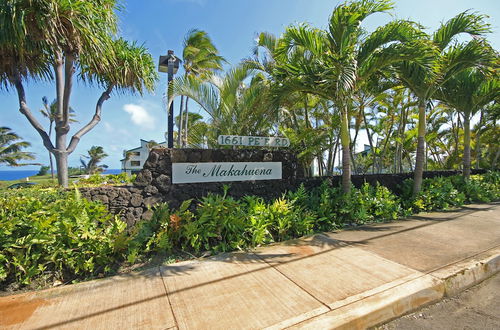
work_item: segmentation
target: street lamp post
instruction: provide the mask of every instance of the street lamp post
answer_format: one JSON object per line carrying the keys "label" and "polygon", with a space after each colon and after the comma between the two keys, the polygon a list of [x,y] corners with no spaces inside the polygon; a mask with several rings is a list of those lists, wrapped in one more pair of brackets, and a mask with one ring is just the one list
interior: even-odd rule
{"label": "street lamp post", "polygon": [[[174,74],[176,74],[178,70],[180,62],[181,62],[179,58],[175,56],[173,50],[168,50],[168,54],[165,56],[160,56],[158,70],[160,72],[167,72],[168,81],[167,94],[167,104],[170,99],[172,91],[172,83]],[[173,148],[173,111],[174,107],[173,100],[170,104],[168,111],[167,134],[167,144],[168,148]]]}

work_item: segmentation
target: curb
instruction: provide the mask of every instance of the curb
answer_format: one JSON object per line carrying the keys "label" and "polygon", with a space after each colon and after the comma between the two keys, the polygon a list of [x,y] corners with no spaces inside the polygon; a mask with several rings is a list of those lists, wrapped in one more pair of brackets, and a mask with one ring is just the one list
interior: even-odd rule
{"label": "curb", "polygon": [[496,247],[473,257],[458,262],[442,268],[376,294],[338,308],[290,327],[290,329],[364,329],[382,324],[425,306],[436,302],[446,297],[452,296],[492,276],[500,271],[500,247]]}
{"label": "curb", "polygon": [[457,294],[485,280],[500,271],[500,248],[498,247],[482,253],[476,256],[443,268],[439,270],[432,272],[431,275],[435,276],[443,281],[445,286],[445,296],[449,297]]}

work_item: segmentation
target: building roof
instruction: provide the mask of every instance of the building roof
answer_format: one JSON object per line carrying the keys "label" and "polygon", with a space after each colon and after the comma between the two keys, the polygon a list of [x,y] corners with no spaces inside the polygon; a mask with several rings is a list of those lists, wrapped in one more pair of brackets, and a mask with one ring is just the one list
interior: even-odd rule
{"label": "building roof", "polygon": [[[148,143],[151,142],[143,139],[140,139],[141,143],[141,146],[134,148],[123,151],[125,152],[129,152],[143,149],[145,147],[142,144],[142,142]],[[165,141],[157,143],[159,146],[164,145],[165,145],[168,143]],[[121,162],[127,160],[124,158],[120,160]]]}

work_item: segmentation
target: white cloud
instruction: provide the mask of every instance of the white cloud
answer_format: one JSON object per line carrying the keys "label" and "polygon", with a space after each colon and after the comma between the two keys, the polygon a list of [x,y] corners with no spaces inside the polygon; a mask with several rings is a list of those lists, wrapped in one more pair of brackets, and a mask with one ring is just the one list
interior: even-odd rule
{"label": "white cloud", "polygon": [[155,121],[153,117],[149,114],[145,108],[139,105],[135,104],[125,104],[122,109],[131,115],[131,119],[134,124],[140,127],[145,129],[152,130],[155,128]]}

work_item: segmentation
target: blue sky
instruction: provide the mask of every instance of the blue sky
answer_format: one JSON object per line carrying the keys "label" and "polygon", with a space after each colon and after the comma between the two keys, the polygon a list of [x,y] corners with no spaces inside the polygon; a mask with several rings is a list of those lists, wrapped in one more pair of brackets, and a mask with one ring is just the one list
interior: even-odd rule
{"label": "blue sky", "polygon": [[[304,22],[322,28],[326,27],[328,18],[338,1],[326,0],[135,0],[123,1],[124,9],[120,14],[120,35],[129,40],[135,40],[148,48],[155,61],[169,49],[173,49],[177,55],[182,51],[182,40],[189,30],[195,28],[207,31],[222,55],[232,64],[236,64],[242,59],[249,56],[257,33],[265,31],[280,35],[289,24]],[[141,97],[137,95],[115,95],[103,105],[102,122],[84,137],[69,159],[70,166],[79,166],[79,159],[92,145],[101,145],[109,155],[104,162],[111,168],[119,168],[123,150],[139,146],[139,139],[163,141],[166,128],[166,114],[162,102],[162,95],[166,85],[166,75],[162,73],[155,92]],[[479,0],[475,1],[457,0],[395,0],[394,17],[410,19],[419,22],[433,31],[439,24],[460,12],[469,9],[488,15],[494,31],[488,38],[495,48],[499,50],[500,42],[499,22],[500,14],[500,0]],[[20,113],[15,91],[0,91],[0,103],[3,109],[0,113],[0,126],[8,126],[32,144],[30,151],[36,153],[37,162],[48,164],[48,156],[39,136]],[[70,104],[76,111],[78,123],[73,124],[71,132],[75,132],[92,117],[96,102],[102,91],[76,83]],[[34,113],[42,108],[41,99],[45,94],[51,101],[55,95],[54,84],[29,82],[25,86],[29,106]],[[377,14],[367,19],[365,26],[369,31],[390,20],[391,16],[384,14]],[[0,166],[0,170],[9,170],[7,166]],[[177,100],[175,110],[179,111]],[[41,122],[48,124],[42,117]]]}

